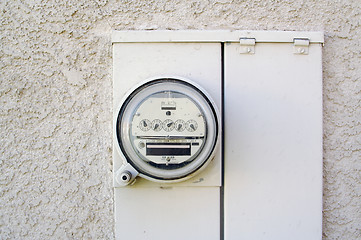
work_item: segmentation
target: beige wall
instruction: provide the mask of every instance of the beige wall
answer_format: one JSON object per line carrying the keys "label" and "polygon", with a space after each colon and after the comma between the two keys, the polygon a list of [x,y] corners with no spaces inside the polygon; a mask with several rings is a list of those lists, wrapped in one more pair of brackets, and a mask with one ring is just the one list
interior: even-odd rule
{"label": "beige wall", "polygon": [[323,30],[325,34],[325,46],[323,50],[324,96],[324,239],[361,239],[361,55],[361,26],[361,3],[357,0],[268,1],[260,0],[207,0],[191,1],[177,0],[165,1],[125,0],[121,1],[93,0],[60,1],[52,0],[1,0],[0,5],[0,165],[0,239],[113,239],[113,208],[111,174],[112,164],[111,150],[112,144],[112,57],[110,36],[112,30],[139,29],[242,29],[265,30]]}

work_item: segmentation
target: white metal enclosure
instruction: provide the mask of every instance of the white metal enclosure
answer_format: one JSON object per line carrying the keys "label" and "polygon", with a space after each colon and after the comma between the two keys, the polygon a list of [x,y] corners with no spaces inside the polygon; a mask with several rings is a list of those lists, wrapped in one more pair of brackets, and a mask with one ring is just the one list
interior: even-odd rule
{"label": "white metal enclosure", "polygon": [[321,239],[322,187],[322,89],[321,62],[321,48],[319,44],[311,44],[308,55],[296,55],[292,53],[292,44],[262,43],[256,45],[256,54],[252,55],[239,54],[239,44],[233,43],[225,47],[225,177],[225,227],[226,239]]}
{"label": "white metal enclosure", "polygon": [[[157,183],[139,178],[133,185],[114,188],[115,202],[116,239],[123,239],[282,239],[320,239],[322,222],[322,77],[321,54],[323,35],[318,32],[209,31],[115,31],[113,35],[113,94],[114,120],[117,116],[120,103],[130,89],[147,79],[158,77],[180,77],[190,79],[204,88],[214,100],[223,118],[223,141],[219,144],[215,158],[205,170],[188,180],[177,183]],[[117,150],[117,141],[114,137],[113,157],[114,161],[114,174],[125,161]]]}
{"label": "white metal enclosure", "polygon": [[[219,239],[220,231],[219,223],[220,215],[220,196],[221,174],[220,169],[221,157],[219,150],[216,158],[202,173],[185,182],[169,184],[155,183],[139,178],[134,185],[122,188],[115,188],[116,238],[121,239],[127,238],[132,239]],[[135,85],[147,79],[161,76],[168,77],[181,77],[190,79],[202,86],[209,93],[216,103],[218,108],[221,109],[221,57],[219,44],[215,43],[202,44],[192,43],[114,43],[114,108],[116,109],[125,93]],[[119,154],[114,150],[114,172],[120,167],[121,161]]]}

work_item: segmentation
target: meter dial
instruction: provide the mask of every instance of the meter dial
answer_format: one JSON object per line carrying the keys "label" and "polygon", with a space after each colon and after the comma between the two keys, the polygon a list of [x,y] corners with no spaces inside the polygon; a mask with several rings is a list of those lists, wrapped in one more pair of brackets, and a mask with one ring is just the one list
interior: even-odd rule
{"label": "meter dial", "polygon": [[185,122],[182,120],[180,119],[175,122],[175,127],[176,131],[181,132],[185,129]]}
{"label": "meter dial", "polygon": [[195,132],[193,131],[197,130],[198,126],[197,122],[194,120],[188,120],[185,126],[188,131],[191,132]]}
{"label": "meter dial", "polygon": [[151,128],[151,124],[150,120],[146,119],[142,119],[139,124],[139,128],[143,131],[147,131]]}
{"label": "meter dial", "polygon": [[157,132],[161,130],[162,128],[162,121],[158,119],[156,119],[152,121],[152,129]]}
{"label": "meter dial", "polygon": [[168,119],[166,119],[163,123],[163,129],[168,132],[172,131],[174,129],[175,125],[173,121],[174,120]]}

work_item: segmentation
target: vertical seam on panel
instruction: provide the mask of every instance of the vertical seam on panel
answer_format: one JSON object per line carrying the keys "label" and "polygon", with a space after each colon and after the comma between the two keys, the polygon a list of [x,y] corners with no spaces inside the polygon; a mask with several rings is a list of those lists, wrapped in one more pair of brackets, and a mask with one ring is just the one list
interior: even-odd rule
{"label": "vertical seam on panel", "polygon": [[224,44],[222,41],[221,46],[221,177],[220,198],[220,240],[224,240],[224,85],[225,75],[224,68],[225,70],[224,61]]}

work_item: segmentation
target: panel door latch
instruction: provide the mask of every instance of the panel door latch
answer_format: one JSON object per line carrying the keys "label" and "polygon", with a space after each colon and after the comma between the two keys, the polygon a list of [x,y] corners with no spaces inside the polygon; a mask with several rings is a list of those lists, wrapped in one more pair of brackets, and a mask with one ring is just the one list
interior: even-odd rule
{"label": "panel door latch", "polygon": [[309,51],[309,47],[310,41],[308,38],[294,38],[294,48],[293,53],[296,54],[304,55],[308,55]]}
{"label": "panel door latch", "polygon": [[256,39],[254,38],[240,38],[240,53],[243,54],[254,54],[255,52],[255,47]]}

